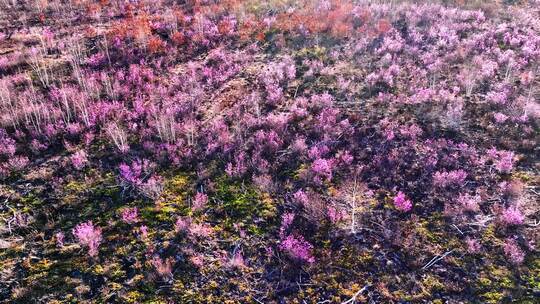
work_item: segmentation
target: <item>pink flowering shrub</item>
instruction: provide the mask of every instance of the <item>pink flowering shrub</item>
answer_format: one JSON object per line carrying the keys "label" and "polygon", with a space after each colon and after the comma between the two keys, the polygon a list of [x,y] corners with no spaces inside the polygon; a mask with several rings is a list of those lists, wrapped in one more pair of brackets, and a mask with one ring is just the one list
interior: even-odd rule
{"label": "pink flowering shrub", "polygon": [[61,232],[57,232],[55,235],[57,247],[61,247],[60,248],[64,246],[65,236],[65,234],[64,233],[60,231]]}
{"label": "pink flowering shrub", "polygon": [[203,223],[199,223],[193,222],[191,218],[187,217],[179,217],[175,223],[175,231],[182,234],[186,235],[191,239],[195,240],[200,239],[204,239],[210,237],[214,232],[212,228],[209,224]]}
{"label": "pink flowering shrub", "polygon": [[247,171],[247,167],[245,158],[245,154],[242,152],[235,157],[234,162],[229,162],[226,167],[225,171],[228,175],[232,177],[234,176],[238,177],[243,175]]}
{"label": "pink flowering shrub", "polygon": [[514,162],[514,153],[510,151],[504,151],[493,148],[487,151],[488,156],[493,163],[495,168],[498,172],[506,174],[511,172],[513,168]]}
{"label": "pink flowering shrub", "polygon": [[28,157],[22,156],[13,156],[12,158],[11,156],[8,162],[8,168],[12,171],[16,171],[14,172],[21,171],[26,168],[29,163],[29,161]]}
{"label": "pink flowering shrub", "polygon": [[470,212],[475,212],[479,211],[479,208],[480,198],[478,195],[474,196],[472,196],[467,193],[463,194],[462,194],[458,197],[457,201],[460,206],[457,208],[461,208],[465,211]]}
{"label": "pink flowering shrub", "polygon": [[190,261],[195,267],[200,268],[204,266],[204,257],[200,255],[194,255],[189,258]]}
{"label": "pink flowering shrub", "polygon": [[205,223],[191,223],[189,227],[188,233],[191,238],[194,239],[199,238],[197,239],[202,239],[207,238],[213,234],[213,230],[211,226]]}
{"label": "pink flowering shrub", "polygon": [[205,193],[199,192],[198,191],[193,200],[192,210],[198,210],[203,209],[208,201],[208,197]]}
{"label": "pink flowering shrub", "polygon": [[177,232],[186,233],[188,232],[191,225],[191,219],[187,217],[180,217],[176,220],[175,225],[175,231]]}
{"label": "pink flowering shrub", "polygon": [[15,140],[9,137],[6,132],[2,129],[0,129],[0,156],[5,156],[10,157],[16,154],[16,144]]}
{"label": "pink flowering shrub", "polygon": [[101,228],[93,226],[92,220],[87,222],[78,224],[72,231],[73,234],[79,243],[84,246],[88,247],[88,252],[91,257],[97,256],[98,252],[98,248],[102,240],[102,232]]}
{"label": "pink flowering shrub", "polygon": [[293,213],[285,213],[282,215],[282,219],[281,226],[279,232],[280,236],[283,238],[286,234],[294,220],[295,216],[295,214]]}
{"label": "pink flowering shrub", "polygon": [[333,160],[322,159],[320,158],[314,161],[311,167],[311,169],[313,176],[313,181],[317,183],[320,183],[324,181],[330,181],[332,178]]}
{"label": "pink flowering shrub", "polygon": [[280,241],[279,248],[285,252],[293,259],[301,262],[308,263],[314,263],[315,259],[312,254],[313,246],[308,242],[301,236],[293,235],[295,234],[290,234]]}
{"label": "pink flowering shrub", "polygon": [[481,250],[481,245],[478,241],[478,240],[471,238],[466,238],[465,240],[467,252],[471,254],[476,254],[480,252]]}
{"label": "pink flowering shrub", "polygon": [[308,203],[309,201],[309,199],[307,195],[304,191],[300,189],[293,194],[293,200],[299,204],[304,205]]}
{"label": "pink flowering shrub", "polygon": [[289,233],[290,230],[292,230],[292,225],[295,217],[295,213],[285,213],[282,215],[282,219],[281,226],[279,231],[280,239],[279,248],[290,256],[294,260],[306,263],[312,263],[316,260],[312,254],[313,246],[308,242],[300,235],[294,233]]}
{"label": "pink flowering shrub", "polygon": [[499,172],[504,173],[509,173],[511,172],[513,168],[513,164],[514,154],[513,152],[504,151],[499,154],[499,158],[495,161],[495,167]]}
{"label": "pink flowering shrub", "polygon": [[146,241],[147,241],[149,237],[148,232],[148,227],[145,225],[141,225],[138,230],[139,232],[139,236],[141,240]]}
{"label": "pink flowering shrub", "polygon": [[433,178],[433,182],[434,186],[443,188],[453,186],[461,186],[464,182],[467,176],[466,172],[462,170],[454,170],[452,171],[439,171],[434,173]]}
{"label": "pink flowering shrub", "polygon": [[119,165],[120,179],[125,188],[133,188],[145,196],[151,199],[157,199],[161,194],[163,190],[163,181],[161,177],[152,173],[154,164],[146,160],[135,160],[130,165],[123,163]]}
{"label": "pink flowering shrub", "polygon": [[70,159],[72,164],[75,169],[80,170],[84,168],[88,162],[88,160],[86,152],[84,150],[80,150],[76,152],[70,157]]}
{"label": "pink flowering shrub", "polygon": [[126,182],[135,185],[142,184],[143,174],[148,174],[150,165],[147,160],[136,160],[129,165],[124,163],[119,165],[120,177]]}
{"label": "pink flowering shrub", "polygon": [[406,199],[405,195],[403,192],[399,191],[395,197],[393,198],[393,202],[396,209],[403,212],[407,212],[411,210],[412,208],[412,203],[410,200]]}
{"label": "pink flowering shrub", "polygon": [[155,269],[158,275],[162,278],[168,281],[168,280],[172,280],[173,276],[172,269],[173,264],[173,260],[170,256],[164,260],[157,256],[155,256],[151,261],[151,262]]}
{"label": "pink flowering shrub", "polygon": [[502,113],[495,113],[494,115],[494,119],[496,123],[502,124],[506,122],[508,118],[508,116]]}
{"label": "pink flowering shrub", "polygon": [[124,222],[128,224],[130,224],[138,222],[138,208],[136,207],[132,207],[134,208],[127,208],[123,209],[121,213],[121,217]]}
{"label": "pink flowering shrub", "polygon": [[346,218],[346,215],[344,211],[340,210],[337,208],[329,206],[326,211],[327,213],[328,219],[332,224],[336,225],[344,219]]}
{"label": "pink flowering shrub", "polygon": [[518,265],[523,263],[525,256],[525,254],[514,239],[507,239],[503,247],[504,253],[509,261],[513,264],[514,264]]}
{"label": "pink flowering shrub", "polygon": [[267,96],[267,100],[270,104],[274,104],[280,101],[283,97],[283,89],[280,87],[283,83],[294,79],[296,75],[296,69],[294,61],[289,57],[285,57],[282,61],[274,62],[267,65],[266,68],[261,71],[259,78],[262,83]]}
{"label": "pink flowering shrub", "polygon": [[503,224],[508,225],[520,225],[524,223],[524,216],[521,212],[517,207],[518,206],[513,206],[503,210],[503,211],[500,218]]}
{"label": "pink flowering shrub", "polygon": [[234,268],[238,268],[240,269],[246,266],[245,260],[241,252],[240,251],[236,251],[232,256],[229,262],[230,267]]}

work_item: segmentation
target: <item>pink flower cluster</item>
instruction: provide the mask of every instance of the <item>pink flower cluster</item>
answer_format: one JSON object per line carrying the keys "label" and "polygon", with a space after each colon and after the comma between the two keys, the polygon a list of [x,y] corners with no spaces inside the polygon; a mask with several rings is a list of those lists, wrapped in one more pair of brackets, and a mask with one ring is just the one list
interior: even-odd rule
{"label": "pink flower cluster", "polygon": [[405,194],[403,192],[399,191],[393,200],[395,208],[403,212],[407,212],[411,210],[412,208],[412,202],[406,198]]}
{"label": "pink flower cluster", "polygon": [[487,151],[488,158],[492,161],[496,170],[501,173],[506,174],[510,173],[513,168],[515,155],[514,152],[510,151],[498,150],[494,148]]}
{"label": "pink flower cluster", "polygon": [[72,231],[74,236],[75,236],[80,244],[88,247],[88,251],[89,255],[93,257],[97,256],[98,252],[98,248],[102,240],[102,232],[101,228],[93,226],[92,220],[87,222],[78,224]]}
{"label": "pink flower cluster", "polygon": [[161,194],[163,190],[163,181],[161,177],[152,173],[155,164],[152,163],[145,159],[141,160],[136,159],[130,164],[122,163],[119,167],[121,183],[125,186],[123,187],[135,189],[143,195],[151,199],[157,199]]}
{"label": "pink flower cluster", "polygon": [[211,226],[205,223],[196,223],[192,221],[190,217],[179,217],[175,223],[175,231],[181,233],[187,234],[190,239],[203,239],[207,238],[213,234],[213,230]]}
{"label": "pink flower cluster", "polygon": [[192,210],[199,210],[203,209],[208,201],[208,197],[205,193],[199,192],[198,191],[193,200]]}
{"label": "pink flower cluster", "polygon": [[138,222],[138,208],[136,207],[132,207],[134,208],[126,208],[122,210],[121,214],[122,220],[126,223],[130,224]]}
{"label": "pink flower cluster", "polygon": [[510,262],[514,264],[522,264],[524,260],[525,256],[525,254],[514,239],[507,239],[504,245],[503,249],[505,254]]}
{"label": "pink flower cluster", "polygon": [[332,178],[333,162],[334,161],[320,158],[314,161],[311,167],[311,171],[313,172],[313,179],[316,183],[320,183],[324,181],[330,181]]}
{"label": "pink flower cluster", "polygon": [[172,268],[174,260],[170,257],[164,260],[157,256],[155,256],[151,261],[155,269],[159,276],[166,280],[172,280],[173,277]]}
{"label": "pink flower cluster", "polygon": [[312,254],[313,246],[300,235],[293,233],[288,233],[288,231],[292,229],[292,225],[295,217],[294,213],[287,212],[282,215],[282,221],[281,226],[279,231],[280,239],[279,248],[288,254],[292,259],[306,263],[312,263],[316,260]]}
{"label": "pink flower cluster", "polygon": [[521,212],[517,207],[518,206],[513,206],[508,208],[504,209],[501,215],[501,220],[504,224],[509,225],[519,225],[523,224],[524,220],[524,216]]}
{"label": "pink flower cluster", "polygon": [[468,174],[463,170],[459,170],[445,171],[439,171],[434,173],[433,178],[433,182],[434,186],[442,188],[454,186],[458,187],[462,186]]}
{"label": "pink flower cluster", "polygon": [[80,151],[75,152],[70,158],[72,164],[75,169],[80,170],[84,168],[87,165],[88,161],[87,155],[85,151],[83,150],[78,150]]}
{"label": "pink flower cluster", "polygon": [[464,211],[471,212],[475,212],[479,211],[479,208],[480,198],[478,195],[472,196],[470,194],[466,193],[460,195],[457,200],[458,204],[459,204],[459,208],[463,208]]}
{"label": "pink flower cluster", "polygon": [[279,248],[289,254],[290,257],[296,260],[307,263],[314,263],[315,259],[312,254],[313,246],[309,242],[305,241],[303,237],[292,234],[290,234],[280,241]]}

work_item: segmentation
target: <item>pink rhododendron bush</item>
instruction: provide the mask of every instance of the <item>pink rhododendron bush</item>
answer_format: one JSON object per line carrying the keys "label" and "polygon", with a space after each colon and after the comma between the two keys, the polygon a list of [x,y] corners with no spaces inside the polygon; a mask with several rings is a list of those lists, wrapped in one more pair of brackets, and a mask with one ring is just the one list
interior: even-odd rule
{"label": "pink rhododendron bush", "polygon": [[67,1],[0,0],[0,303],[536,303],[540,295],[540,148],[540,3],[536,1],[434,1],[302,0],[295,1],[225,0],[152,1],[96,0]]}

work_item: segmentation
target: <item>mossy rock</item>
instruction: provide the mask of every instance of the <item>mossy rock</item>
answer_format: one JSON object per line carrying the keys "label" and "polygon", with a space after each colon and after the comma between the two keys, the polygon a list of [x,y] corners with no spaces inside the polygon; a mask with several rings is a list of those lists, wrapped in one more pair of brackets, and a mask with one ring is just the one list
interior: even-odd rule
{"label": "mossy rock", "polygon": [[187,191],[190,184],[190,178],[188,174],[182,173],[178,173],[166,178],[164,188],[164,193],[174,195],[176,196],[181,195],[186,195]]}
{"label": "mossy rock", "polygon": [[290,175],[293,180],[300,180],[303,175],[304,175],[306,171],[307,173],[308,167],[306,164],[302,164],[295,170],[290,172]]}
{"label": "mossy rock", "polygon": [[482,242],[484,242],[490,244],[495,245],[501,242],[496,235],[496,226],[493,224],[491,224],[483,231],[482,236]]}
{"label": "mossy rock", "polygon": [[39,207],[43,205],[43,201],[41,197],[41,193],[37,193],[33,191],[31,191],[26,195],[20,198],[21,202],[24,206],[22,210],[22,212],[30,212],[36,208],[37,207]]}
{"label": "mossy rock", "polygon": [[140,301],[144,299],[144,294],[138,291],[130,291],[120,297],[124,301],[126,302],[124,303],[140,303]]}
{"label": "mossy rock", "polygon": [[533,177],[530,172],[524,171],[517,171],[513,173],[512,176],[514,179],[518,179],[522,181],[522,182],[526,182],[530,181],[534,179],[534,175]]}
{"label": "mossy rock", "polygon": [[120,197],[121,188],[118,185],[117,179],[114,174],[109,172],[103,175],[97,182],[96,188],[92,191],[93,195],[97,196],[108,197],[112,198],[115,200],[119,199]]}
{"label": "mossy rock", "polygon": [[[177,214],[186,215],[189,211],[188,199],[190,195],[191,178],[187,174],[181,173],[172,174],[165,178],[164,189],[162,194],[156,205],[157,207],[154,214],[147,212],[142,216],[149,216],[148,220],[156,219],[162,221],[169,219],[172,214]],[[147,207],[146,211],[151,211]]]}
{"label": "mossy rock", "polygon": [[[415,227],[415,232],[423,238],[432,243],[446,243],[448,240],[444,239],[444,235],[445,234],[440,231],[437,232],[433,231],[435,229],[440,226],[431,222],[432,218],[428,219],[430,220],[421,220]],[[445,240],[445,242],[440,241]]]}
{"label": "mossy rock", "polygon": [[490,304],[492,304],[501,303],[505,296],[505,294],[501,292],[495,291],[490,291],[480,295],[480,296],[483,301],[483,303]]}
{"label": "mossy rock", "polygon": [[[216,181],[216,188],[213,199],[218,205],[216,209],[219,211],[227,214],[224,221],[226,227],[231,228],[234,223],[244,223],[248,228],[250,224],[257,224],[261,222],[266,222],[275,216],[277,211],[276,203],[267,193],[259,193],[255,187],[248,185],[236,180],[232,180],[227,177],[223,176]],[[253,227],[250,230],[258,234],[263,232]],[[264,226],[256,225],[260,228]]]}
{"label": "mossy rock", "polygon": [[88,189],[88,185],[83,181],[78,181],[74,180],[67,183],[64,188],[66,192],[75,193],[75,194],[84,192]]}
{"label": "mossy rock", "polygon": [[428,275],[422,280],[422,284],[425,289],[431,294],[438,291],[443,291],[445,287],[445,286],[438,278],[433,275]]}
{"label": "mossy rock", "polygon": [[477,290],[480,298],[482,298],[485,303],[499,303],[515,290],[516,286],[515,278],[511,270],[504,266],[494,265],[489,265],[480,274],[475,287]]}
{"label": "mossy rock", "polygon": [[296,51],[295,57],[297,58],[297,62],[300,63],[305,59],[315,59],[323,61],[326,60],[327,49],[323,46],[314,46],[312,47],[307,47],[300,49],[297,53]]}
{"label": "mossy rock", "polygon": [[126,277],[126,273],[122,268],[122,266],[117,263],[111,263],[105,267],[105,275],[110,278],[114,280],[118,280],[122,279]]}
{"label": "mossy rock", "polygon": [[413,296],[408,294],[401,290],[397,290],[392,293],[392,295],[395,299],[399,299],[401,301],[411,301],[415,298]]}
{"label": "mossy rock", "polygon": [[532,287],[538,290],[540,290],[540,257],[536,256],[532,261],[528,266],[529,266],[531,270],[531,274],[529,277],[529,283],[530,281]]}

